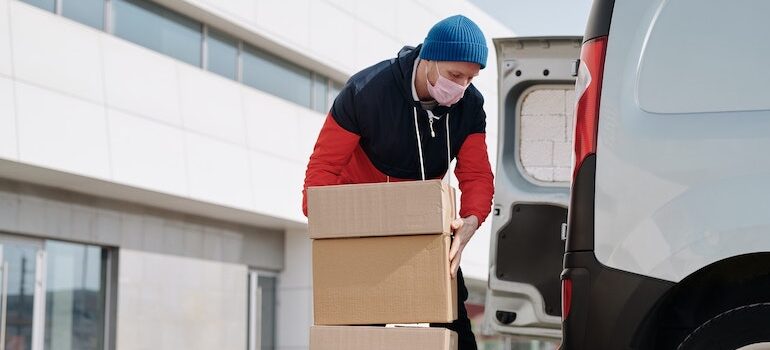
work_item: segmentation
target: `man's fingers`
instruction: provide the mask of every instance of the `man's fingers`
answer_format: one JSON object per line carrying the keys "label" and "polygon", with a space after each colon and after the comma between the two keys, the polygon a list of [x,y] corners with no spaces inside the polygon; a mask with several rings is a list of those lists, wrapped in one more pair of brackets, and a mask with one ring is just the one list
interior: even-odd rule
{"label": "man's fingers", "polygon": [[464,220],[460,218],[453,220],[451,224],[452,229],[456,230],[460,228],[464,225]]}
{"label": "man's fingers", "polygon": [[451,244],[449,252],[449,260],[451,260],[455,258],[455,256],[458,256],[463,249],[463,244],[461,240],[457,238],[456,238],[451,241]]}
{"label": "man's fingers", "polygon": [[455,250],[455,245],[453,241],[453,246],[450,250],[450,274],[453,279],[456,275],[457,271],[459,267],[460,262],[462,253],[462,249],[458,246]]}
{"label": "man's fingers", "polygon": [[[455,279],[459,266],[460,259],[462,247],[461,239],[456,235],[452,242],[449,253],[450,269],[450,276]],[[461,217],[452,221],[451,226],[455,233],[456,234],[459,229],[462,228],[465,222]]]}
{"label": "man's fingers", "polygon": [[450,263],[451,278],[455,278],[457,274],[457,272],[459,265],[460,260],[460,256],[457,256],[457,258],[452,260],[451,265]]}
{"label": "man's fingers", "polygon": [[452,241],[452,242],[449,253],[449,260],[452,261],[458,252],[460,247],[460,241],[457,239],[456,239]]}

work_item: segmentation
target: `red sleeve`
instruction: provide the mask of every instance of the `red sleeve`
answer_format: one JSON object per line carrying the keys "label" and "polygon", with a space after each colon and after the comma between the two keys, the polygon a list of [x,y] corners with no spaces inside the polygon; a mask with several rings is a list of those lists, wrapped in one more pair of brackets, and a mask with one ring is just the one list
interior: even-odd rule
{"label": "red sleeve", "polygon": [[471,215],[475,215],[479,220],[479,225],[484,222],[491,210],[493,193],[494,193],[493,176],[490,165],[485,140],[485,133],[475,133],[470,135],[466,138],[459,151],[455,172],[457,178],[459,182],[459,188],[462,193],[461,202],[460,216],[464,218]]}
{"label": "red sleeve", "polygon": [[312,154],[307,167],[303,190],[303,201],[302,206],[303,212],[307,217],[307,200],[306,191],[309,186],[316,186],[333,185],[338,183],[339,176],[344,166],[347,165],[353,152],[358,144],[360,137],[356,134],[346,130],[339,126],[330,113],[329,114],[320,132]]}

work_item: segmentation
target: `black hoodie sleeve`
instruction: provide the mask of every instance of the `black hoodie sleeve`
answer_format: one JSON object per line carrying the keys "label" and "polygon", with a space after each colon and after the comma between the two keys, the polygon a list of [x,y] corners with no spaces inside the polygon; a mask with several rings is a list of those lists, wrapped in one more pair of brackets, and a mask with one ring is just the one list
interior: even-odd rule
{"label": "black hoodie sleeve", "polygon": [[484,99],[479,92],[476,102],[472,108],[476,111],[469,126],[469,134],[478,133],[485,133],[486,123],[486,115],[483,107],[484,103]]}
{"label": "black hoodie sleeve", "polygon": [[356,114],[355,102],[354,101],[356,90],[355,86],[350,80],[343,88],[335,99],[331,109],[332,116],[339,126],[350,132],[360,135],[360,130]]}

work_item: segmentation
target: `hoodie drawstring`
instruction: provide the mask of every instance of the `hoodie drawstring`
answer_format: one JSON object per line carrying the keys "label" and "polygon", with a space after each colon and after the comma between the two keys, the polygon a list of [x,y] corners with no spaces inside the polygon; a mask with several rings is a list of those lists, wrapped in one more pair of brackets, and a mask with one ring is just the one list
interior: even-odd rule
{"label": "hoodie drawstring", "polygon": [[[421,177],[423,181],[426,180],[425,172],[423,151],[421,141],[421,136],[418,124],[417,113],[417,108],[413,107],[414,122],[416,133],[418,147],[418,151],[420,163]],[[446,134],[447,156],[447,165],[448,183],[451,176],[449,169],[451,162],[451,146],[450,142],[449,120],[451,114],[447,113],[446,120]],[[432,137],[436,137],[432,127],[433,118],[429,113],[429,122],[431,129]]]}

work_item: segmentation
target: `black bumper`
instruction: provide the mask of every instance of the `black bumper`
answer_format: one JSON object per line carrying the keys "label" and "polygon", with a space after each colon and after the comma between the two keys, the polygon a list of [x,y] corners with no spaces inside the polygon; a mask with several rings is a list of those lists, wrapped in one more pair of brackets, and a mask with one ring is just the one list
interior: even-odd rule
{"label": "black bumper", "polygon": [[597,261],[592,251],[565,253],[563,277],[573,280],[573,290],[570,315],[563,323],[563,342],[561,348],[565,350],[600,349],[616,350],[625,349],[651,349],[653,340],[649,331],[655,328],[650,323],[656,307],[663,296],[675,283],[669,282],[606,267]]}

